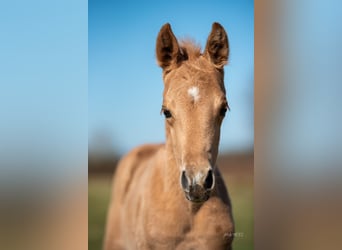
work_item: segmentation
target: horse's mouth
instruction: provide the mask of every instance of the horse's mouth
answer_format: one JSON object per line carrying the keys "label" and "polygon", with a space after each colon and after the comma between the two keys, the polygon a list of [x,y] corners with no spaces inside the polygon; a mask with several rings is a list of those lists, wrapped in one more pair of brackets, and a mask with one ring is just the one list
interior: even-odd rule
{"label": "horse's mouth", "polygon": [[206,201],[210,198],[210,192],[208,191],[203,192],[205,193],[199,194],[193,194],[190,192],[185,191],[185,195],[186,199],[190,201],[190,202],[197,203],[202,203]]}

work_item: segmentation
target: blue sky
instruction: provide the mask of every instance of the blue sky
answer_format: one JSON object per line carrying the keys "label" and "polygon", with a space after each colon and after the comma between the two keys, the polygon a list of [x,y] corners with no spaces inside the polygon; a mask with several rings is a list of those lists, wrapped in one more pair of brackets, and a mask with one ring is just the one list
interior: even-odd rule
{"label": "blue sky", "polygon": [[[87,40],[88,28],[87,4],[84,0],[68,1],[44,1],[38,0],[26,1],[15,0],[0,2],[0,28],[1,32],[0,55],[0,156],[1,182],[12,184],[25,183],[34,179],[34,183],[39,183],[41,179],[52,185],[54,179],[58,185],[65,182],[74,174],[79,178],[87,174],[87,170],[88,130],[88,99],[88,77],[88,44]],[[57,180],[59,176],[63,176],[62,180]],[[24,182],[19,181],[22,177]]]}
{"label": "blue sky", "polygon": [[134,1],[116,1],[90,0],[88,7],[89,11],[88,70],[89,87],[88,91],[89,105],[89,139],[91,144],[96,134],[107,134],[111,136],[111,144],[122,153],[139,144],[151,142],[160,142],[165,140],[164,129],[164,118],[160,114],[163,87],[162,76],[162,70],[157,66],[155,56],[155,47],[156,37],[162,25],[169,22],[177,38],[184,38],[191,37],[204,48],[209,33],[213,22],[219,22],[224,26],[228,34],[231,52],[228,66],[225,67],[225,83],[227,91],[227,96],[231,109],[224,122],[221,135],[221,151],[237,151],[250,148],[253,144],[253,103],[254,61],[254,6],[252,1],[161,1],[152,4]]}

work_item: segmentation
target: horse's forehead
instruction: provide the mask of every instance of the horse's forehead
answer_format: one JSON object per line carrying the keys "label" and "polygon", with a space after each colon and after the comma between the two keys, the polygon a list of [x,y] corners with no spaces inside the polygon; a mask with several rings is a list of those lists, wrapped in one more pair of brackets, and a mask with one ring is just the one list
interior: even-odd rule
{"label": "horse's forehead", "polygon": [[215,98],[215,97],[219,98],[224,94],[220,85],[220,82],[214,76],[207,74],[204,73],[191,76],[187,75],[169,80],[165,86],[166,87],[165,91],[164,98],[171,99],[175,99],[180,101],[182,100],[188,102],[199,102],[204,103],[202,102],[210,101],[211,97]]}

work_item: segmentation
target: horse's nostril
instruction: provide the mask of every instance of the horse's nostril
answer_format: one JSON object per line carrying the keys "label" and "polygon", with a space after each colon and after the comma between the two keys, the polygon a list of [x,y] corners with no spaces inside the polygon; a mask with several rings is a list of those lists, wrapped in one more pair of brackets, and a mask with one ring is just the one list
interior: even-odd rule
{"label": "horse's nostril", "polygon": [[206,178],[204,184],[204,188],[207,189],[211,189],[213,187],[214,179],[213,175],[212,170],[209,170]]}
{"label": "horse's nostril", "polygon": [[182,188],[188,190],[188,184],[189,186],[188,179],[189,178],[187,178],[184,170],[183,172],[182,170],[181,181]]}

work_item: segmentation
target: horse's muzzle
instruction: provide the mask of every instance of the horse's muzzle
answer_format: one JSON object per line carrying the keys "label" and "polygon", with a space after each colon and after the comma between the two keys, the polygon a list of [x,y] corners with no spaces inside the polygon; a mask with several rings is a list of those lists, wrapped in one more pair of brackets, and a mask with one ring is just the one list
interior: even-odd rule
{"label": "horse's muzzle", "polygon": [[181,180],[181,184],[186,197],[189,201],[193,202],[200,203],[204,202],[208,200],[211,194],[211,192],[214,186],[214,182],[215,180],[212,170],[209,170],[204,180],[199,180],[195,178],[191,178],[187,176],[186,171],[182,171]]}

